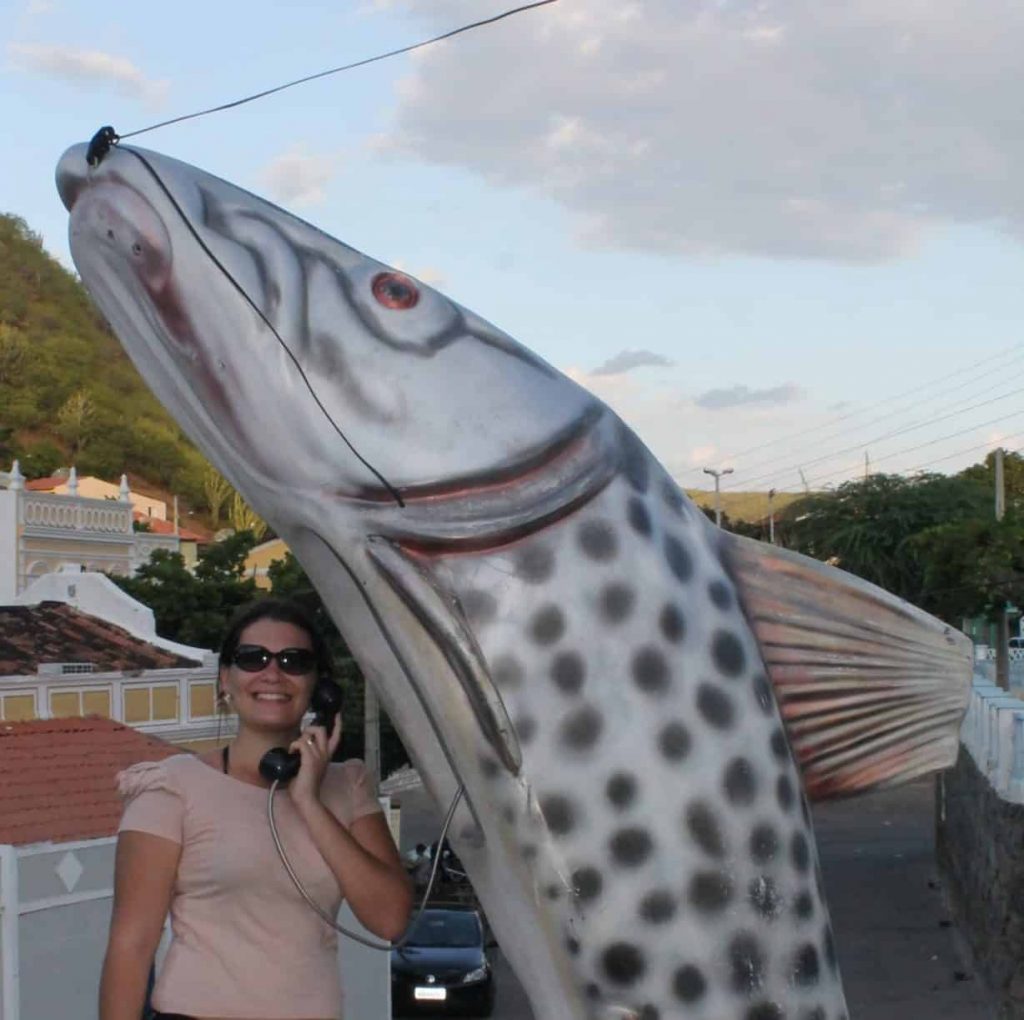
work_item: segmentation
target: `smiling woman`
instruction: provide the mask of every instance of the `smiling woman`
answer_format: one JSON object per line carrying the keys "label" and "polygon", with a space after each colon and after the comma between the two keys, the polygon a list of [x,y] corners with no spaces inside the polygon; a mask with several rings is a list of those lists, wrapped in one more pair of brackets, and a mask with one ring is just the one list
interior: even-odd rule
{"label": "smiling woman", "polygon": [[238,734],[229,746],[199,757],[185,754],[128,768],[117,777],[126,805],[119,832],[113,915],[100,992],[100,1020],[137,1020],[143,1008],[147,976],[168,908],[174,937],[151,996],[158,1020],[204,1020],[228,1016],[262,1020],[296,1017],[335,1020],[341,1016],[336,934],[303,902],[281,864],[266,819],[266,780],[258,766],[267,750],[279,745],[298,756],[298,769],[277,809],[277,825],[301,881],[320,908],[334,916],[345,898],[360,921],[381,938],[394,938],[404,930],[411,901],[409,884],[362,761],[330,763],[343,731],[339,713],[330,727],[301,725],[317,687],[332,685],[328,647],[301,607],[270,598],[243,608],[229,626],[221,647],[218,700],[239,715]]}

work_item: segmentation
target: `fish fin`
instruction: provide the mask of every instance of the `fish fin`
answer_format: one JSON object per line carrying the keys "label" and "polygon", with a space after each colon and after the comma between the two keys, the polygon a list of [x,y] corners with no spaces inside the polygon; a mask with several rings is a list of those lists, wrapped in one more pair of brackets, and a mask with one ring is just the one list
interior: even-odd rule
{"label": "fish fin", "polygon": [[515,775],[522,765],[522,755],[514,729],[490,676],[484,657],[470,629],[458,600],[438,586],[431,572],[429,559],[407,550],[386,538],[371,535],[368,540],[368,554],[376,569],[420,623],[441,651],[464,690],[484,736],[501,762]]}
{"label": "fish fin", "polygon": [[858,577],[806,556],[723,532],[723,551],[760,647],[809,797],[824,800],[897,784],[952,765],[958,755],[960,721],[966,709],[972,674],[972,644],[965,635],[907,602]]}

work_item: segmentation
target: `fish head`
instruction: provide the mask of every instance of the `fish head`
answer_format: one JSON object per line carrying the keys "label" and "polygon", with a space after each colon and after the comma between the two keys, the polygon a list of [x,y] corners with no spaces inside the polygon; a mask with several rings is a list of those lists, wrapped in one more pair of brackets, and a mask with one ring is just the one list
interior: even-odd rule
{"label": "fish head", "polygon": [[534,470],[561,441],[569,442],[601,415],[595,399],[515,341],[421,281],[362,254],[271,203],[194,167],[147,150],[115,145],[98,165],[88,165],[84,144],[66,151],[57,168],[57,188],[70,214],[70,247],[83,281],[153,391],[202,449],[245,495],[271,490],[332,495],[361,502],[465,492]]}

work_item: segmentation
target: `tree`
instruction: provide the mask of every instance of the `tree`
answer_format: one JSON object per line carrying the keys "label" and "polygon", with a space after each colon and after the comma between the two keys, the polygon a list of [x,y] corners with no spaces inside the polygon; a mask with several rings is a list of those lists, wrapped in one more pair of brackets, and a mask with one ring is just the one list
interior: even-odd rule
{"label": "tree", "polygon": [[258,542],[267,534],[268,526],[244,500],[239,493],[234,492],[231,502],[228,520],[231,526],[235,531],[247,531],[253,534]]}
{"label": "tree", "polygon": [[842,484],[835,492],[813,494],[785,508],[782,521],[787,545],[814,557],[831,562],[913,602],[920,603],[925,589],[924,564],[925,547],[910,540],[928,529],[991,515],[991,496],[977,480],[926,473],[913,478],[876,474],[866,479]]}
{"label": "tree", "polygon": [[923,589],[920,601],[922,607],[952,623],[958,623],[962,618],[979,616],[994,617],[1006,602],[1024,604],[1024,512],[1012,511],[1001,520],[975,518],[928,529],[911,540],[923,564]]}
{"label": "tree", "polygon": [[[313,617],[318,627],[327,639],[334,664],[334,677],[342,687],[344,698],[343,718],[344,726],[342,742],[337,755],[339,759],[364,756],[364,739],[363,722],[365,706],[365,680],[342,635],[310,580],[293,554],[288,552],[284,560],[273,561],[268,570],[272,594],[291,599],[301,604]],[[380,749],[382,774],[386,775],[410,761],[409,757],[396,730],[383,710],[380,716]]]}
{"label": "tree", "polygon": [[161,636],[193,646],[212,649],[219,647],[227,623],[237,608],[256,597],[257,591],[254,580],[244,577],[244,561],[255,540],[250,533],[237,533],[222,542],[209,545],[202,550],[194,574],[188,572],[181,554],[157,549],[131,579],[111,574],[111,581],[154,611],[157,631]]}
{"label": "tree", "polygon": [[221,509],[232,494],[233,490],[229,482],[221,476],[219,472],[210,465],[206,465],[202,475],[202,492],[210,514],[211,526],[215,530],[219,527]]}
{"label": "tree", "polygon": [[57,413],[58,432],[68,445],[73,463],[79,452],[85,449],[92,430],[95,407],[88,394],[82,388],[70,395]]}
{"label": "tree", "polygon": [[0,323],[0,385],[16,386],[22,373],[27,356],[27,344],[21,331],[11,326]]}

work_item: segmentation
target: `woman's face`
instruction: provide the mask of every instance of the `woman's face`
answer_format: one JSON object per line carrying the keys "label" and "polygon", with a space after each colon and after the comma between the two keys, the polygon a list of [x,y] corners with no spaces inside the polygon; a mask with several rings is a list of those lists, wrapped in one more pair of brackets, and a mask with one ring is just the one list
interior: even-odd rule
{"label": "woman's face", "polygon": [[[315,665],[307,673],[297,675],[284,672],[276,659],[272,659],[257,672],[247,672],[235,664],[220,669],[221,686],[230,696],[230,705],[237,713],[241,723],[254,729],[284,731],[297,728],[308,708],[316,677]],[[312,641],[305,630],[290,623],[262,618],[252,623],[241,632],[238,647],[260,646],[273,653],[288,649],[302,649],[312,651]]]}

